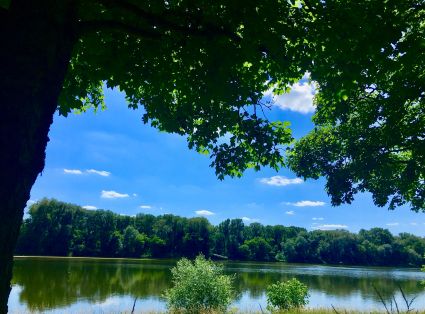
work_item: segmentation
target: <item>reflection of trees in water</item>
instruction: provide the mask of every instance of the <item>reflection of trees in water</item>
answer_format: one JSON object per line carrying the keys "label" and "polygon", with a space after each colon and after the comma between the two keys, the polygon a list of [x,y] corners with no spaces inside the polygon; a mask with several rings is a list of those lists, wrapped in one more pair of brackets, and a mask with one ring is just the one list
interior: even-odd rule
{"label": "reflection of trees in water", "polygon": [[134,297],[143,298],[151,296],[160,296],[169,285],[171,280],[169,268],[173,264],[149,264],[108,261],[48,260],[15,260],[14,278],[13,282],[21,286],[20,301],[26,304],[30,310],[43,310],[70,305],[82,299],[86,299],[97,302],[102,301],[113,295],[130,295]]}
{"label": "reflection of trees in water", "polygon": [[[139,261],[113,260],[87,260],[29,259],[21,260],[15,260],[14,283],[22,287],[20,301],[26,304],[30,310],[43,310],[67,306],[80,300],[85,299],[96,302],[101,302],[114,295],[128,295],[139,298],[154,297],[160,296],[171,283],[170,269],[175,263],[174,261],[160,260]],[[375,301],[379,302],[373,288],[373,284],[386,299],[398,292],[398,284],[409,295],[418,294],[424,292],[418,280],[412,280],[388,278],[384,274],[380,277],[376,276],[370,277],[364,276],[355,277],[326,274],[322,272],[318,275],[297,272],[292,275],[287,267],[285,272],[281,272],[271,264],[257,264],[258,268],[254,265],[245,265],[241,268],[237,263],[228,268],[228,273],[237,273],[235,284],[238,294],[247,291],[251,297],[260,297],[268,285],[280,280],[287,280],[295,277],[307,285],[313,291],[320,291],[332,296],[344,297],[358,292],[363,297],[372,297]]]}
{"label": "reflection of trees in water", "polygon": [[335,276],[324,274],[316,275],[312,275],[269,272],[238,272],[236,278],[236,288],[239,293],[247,291],[249,292],[250,297],[256,298],[262,295],[267,286],[277,281],[288,280],[294,277],[306,284],[312,291],[319,291],[331,295],[339,297],[346,297],[357,292],[364,298],[371,298],[377,302],[380,302],[373,287],[374,285],[385,299],[389,299],[395,294],[399,292],[399,285],[407,295],[416,295],[424,292],[419,280],[411,280],[380,277],[361,277]]}

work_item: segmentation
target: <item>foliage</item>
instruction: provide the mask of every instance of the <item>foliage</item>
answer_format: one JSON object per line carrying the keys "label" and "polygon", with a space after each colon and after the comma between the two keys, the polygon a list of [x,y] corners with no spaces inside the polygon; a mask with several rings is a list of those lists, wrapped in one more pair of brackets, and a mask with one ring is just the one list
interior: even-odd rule
{"label": "foliage", "polygon": [[316,179],[323,175],[327,178],[326,189],[334,205],[352,202],[356,193],[367,191],[371,193],[375,204],[379,206],[389,205],[389,210],[408,203],[414,211],[425,211],[425,152],[424,148],[425,132],[425,30],[423,22],[425,18],[425,2],[416,0],[374,2],[345,1],[312,1],[311,13],[321,17],[310,24],[306,40],[318,45],[309,77],[317,83],[317,93],[315,99],[317,110],[314,116],[315,128],[306,136],[297,142],[289,154],[289,165],[299,176]]}
{"label": "foliage", "polygon": [[303,228],[277,225],[273,226],[265,226],[259,223],[245,225],[241,219],[228,219],[215,226],[211,225],[206,218],[187,218],[170,215],[155,216],[147,214],[139,214],[134,217],[118,215],[110,211],[98,210],[94,211],[86,210],[78,206],[53,200],[44,199],[32,205],[29,210],[29,217],[24,221],[16,250],[16,254],[34,255],[83,256],[124,257],[162,257],[175,258],[184,257],[193,258],[200,254],[207,256],[214,254],[226,256],[230,259],[243,260],[298,262],[336,264],[388,266],[410,266],[419,267],[424,263],[425,239],[408,233],[401,233],[397,236],[392,235],[387,229],[373,228],[369,230],[361,230],[356,234],[341,230],[326,231],[318,230],[308,232]]}
{"label": "foliage", "polygon": [[[289,144],[292,138],[288,122],[270,121],[261,113],[266,106],[262,100],[263,92],[269,89],[284,90],[303,76],[302,55],[299,38],[303,38],[305,30],[296,24],[303,19],[300,9],[288,2],[273,1],[255,6],[224,1],[198,1],[195,5],[182,1],[157,2],[103,1],[96,3],[84,0],[78,9],[81,35],[73,50],[73,54],[59,101],[59,112],[65,116],[74,109],[82,111],[92,107],[97,108],[104,106],[102,87],[117,88],[124,92],[130,108],[144,107],[143,121],[163,131],[187,135],[189,147],[210,155],[212,163],[220,180],[226,175],[240,176],[246,168],[258,169],[266,165],[276,169],[283,166],[284,158],[279,146]],[[225,135],[229,135],[229,141],[218,141]],[[290,57],[283,57],[283,51]]]}
{"label": "foliage", "polygon": [[263,238],[259,237],[256,237],[249,240],[246,240],[243,245],[240,246],[239,249],[244,251],[245,252],[244,257],[249,260],[266,261],[271,259],[271,254],[272,248],[268,242]]}
{"label": "foliage", "polygon": [[[372,192],[376,205],[383,206],[388,203],[391,209],[409,202],[414,210],[425,209],[424,171],[425,155],[422,146],[425,134],[424,93],[424,2],[419,0],[391,1],[369,1],[365,4],[352,0],[337,1],[263,1],[255,6],[237,3],[200,1],[194,6],[183,1],[134,3],[125,1],[106,1],[100,5],[84,1],[77,9],[81,33],[75,47],[59,101],[59,112],[66,115],[73,109],[84,110],[103,107],[103,84],[110,88],[118,88],[125,93],[130,108],[144,107],[143,121],[164,131],[187,135],[189,147],[210,155],[211,163],[220,179],[227,175],[240,176],[245,169],[267,166],[277,169],[285,165],[285,151],[278,148],[293,144],[288,122],[269,121],[262,111],[267,107],[262,99],[265,92],[271,90],[278,94],[289,91],[292,84],[308,73],[316,88],[315,102],[317,109],[314,120],[317,127],[290,150],[288,165],[301,176],[309,178],[327,177],[327,192],[335,205],[352,201],[355,193],[366,191]],[[229,135],[229,141],[221,141],[224,135]]]}
{"label": "foliage", "polygon": [[[351,202],[357,192],[370,191],[377,206],[388,204],[390,209],[407,203],[416,211],[425,210],[424,89],[425,83],[424,0],[372,0],[365,2],[354,0],[315,0],[242,2],[238,1],[138,1],[131,0],[67,1],[5,1],[0,5],[0,29],[7,49],[1,50],[1,85],[5,86],[2,97],[1,147],[7,148],[3,162],[8,170],[2,175],[2,185],[10,187],[1,195],[5,210],[0,241],[11,245],[1,246],[0,288],[0,311],[6,312],[13,250],[25,204],[38,174],[43,170],[49,128],[56,108],[61,114],[103,107],[103,87],[117,88],[124,92],[130,108],[144,107],[143,121],[163,131],[187,135],[188,147],[209,155],[218,178],[241,176],[246,169],[268,166],[277,170],[287,164],[303,178],[327,177],[326,187],[334,205]],[[265,92],[284,93],[306,73],[317,83],[315,130],[289,149],[289,160],[285,155],[285,148],[294,143],[288,121],[270,121],[262,111],[269,106],[262,101]],[[74,245],[89,254],[99,251],[99,244],[88,235],[86,240],[78,236]],[[239,256],[238,238],[227,242],[230,255]],[[61,228],[61,239],[68,244],[67,230]],[[64,253],[61,245],[50,243],[56,252]],[[91,244],[83,248],[81,241]]]}
{"label": "foliage", "polygon": [[[110,88],[116,87],[125,92],[130,108],[145,106],[143,121],[164,131],[187,135],[189,147],[210,155],[218,177],[222,180],[225,175],[240,176],[245,169],[267,166],[277,169],[285,164],[285,153],[278,147],[290,145],[293,139],[287,122],[269,121],[261,110],[266,107],[262,99],[265,90],[284,93],[307,72],[316,86],[315,102],[317,109],[314,119],[316,127],[309,135],[299,140],[289,153],[289,166],[304,178],[327,177],[326,191],[331,195],[333,204],[350,203],[357,192],[370,191],[377,205],[393,208],[408,203],[417,211],[425,208],[424,170],[425,154],[422,148],[425,135],[424,92],[425,81],[424,4],[421,0],[389,1],[369,0],[366,4],[353,0],[333,1],[303,0],[262,2],[255,6],[217,1],[213,3],[202,1],[191,7],[185,2],[158,2],[140,5],[117,2],[102,5],[86,3],[79,9],[82,36],[76,44],[59,103],[60,113],[67,114],[70,110],[103,107],[102,81]],[[120,27],[105,26],[102,21],[115,20],[118,16],[126,22]],[[218,141],[226,134],[230,136],[230,141]],[[140,23],[140,15],[148,20]]]}
{"label": "foliage", "polygon": [[137,229],[136,230],[133,226],[129,226],[124,230],[123,241],[124,242],[123,249],[123,253],[125,256],[132,257],[141,257],[143,253],[145,245],[146,244],[148,239],[146,235],[144,234],[140,234]]}
{"label": "foliage", "polygon": [[307,286],[302,283],[294,278],[285,282],[281,282],[275,283],[269,286],[266,293],[267,297],[267,307],[270,311],[281,310],[290,310],[297,309],[301,308],[307,304],[309,295]]}
{"label": "foliage", "polygon": [[165,294],[168,308],[172,310],[182,310],[188,313],[199,313],[202,311],[209,311],[213,310],[223,312],[227,309],[233,298],[234,293],[232,285],[234,280],[231,276],[223,274],[223,268],[217,264],[205,259],[201,254],[193,262],[184,258],[177,262],[177,265],[171,270],[173,278],[173,287],[167,290]]}

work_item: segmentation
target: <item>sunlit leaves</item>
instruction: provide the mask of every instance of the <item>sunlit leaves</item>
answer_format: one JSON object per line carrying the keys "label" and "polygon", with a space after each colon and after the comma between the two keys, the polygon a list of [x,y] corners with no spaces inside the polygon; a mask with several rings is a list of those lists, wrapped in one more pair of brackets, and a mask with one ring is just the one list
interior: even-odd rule
{"label": "sunlit leaves", "polygon": [[[199,1],[195,4],[185,1],[147,1],[136,2],[106,1],[102,4],[82,1],[79,12],[81,25],[94,20],[100,27],[95,31],[83,32],[74,52],[60,102],[59,111],[64,115],[74,109],[84,110],[90,106],[101,107],[103,103],[101,85],[124,91],[130,108],[144,107],[145,113],[141,120],[163,131],[187,135],[189,147],[211,157],[211,163],[220,179],[227,175],[239,176],[248,168],[259,169],[265,165],[277,169],[285,164],[284,150],[293,143],[288,125],[269,122],[263,112],[262,98],[269,89],[283,94],[307,72],[316,85],[314,131],[295,145],[290,155],[290,167],[304,177],[327,177],[327,190],[335,205],[352,201],[357,192],[370,191],[378,206],[389,204],[391,209],[409,202],[414,210],[424,209],[425,120],[424,116],[425,56],[424,2],[417,0],[326,1],[316,0],[287,1],[267,0],[253,2]],[[113,27],[104,21],[118,21],[120,27]]]}
{"label": "sunlit leaves", "polygon": [[160,37],[155,39],[111,27],[100,28],[95,32],[84,33],[75,49],[60,102],[60,113],[65,114],[74,109],[83,110],[90,106],[97,107],[102,106],[103,97],[99,88],[103,82],[109,88],[117,87],[124,92],[130,108],[142,106],[146,109],[142,120],[163,131],[187,135],[189,147],[210,155],[217,174],[220,179],[227,175],[240,176],[245,169],[267,166],[277,169],[283,165],[283,147],[293,141],[287,124],[276,122],[271,123],[260,111],[265,109],[261,103],[264,91],[270,86],[283,90],[303,76],[302,64],[305,56],[297,45],[305,45],[302,39],[307,31],[297,24],[296,19],[301,23],[300,9],[285,1],[267,1],[243,4],[224,1],[201,1],[194,4],[185,1],[155,2],[146,1],[137,4],[145,13],[137,19],[137,10],[127,11],[116,2],[101,6],[90,3],[83,3],[85,9],[80,10],[81,20],[109,21],[113,19],[141,30],[157,33]]}
{"label": "sunlit leaves", "polygon": [[422,25],[425,15],[424,1],[409,0],[405,1],[369,1],[362,3],[355,1],[337,1],[316,3],[316,12],[323,17],[311,25],[311,41],[316,40],[321,47],[317,51],[311,71],[311,78],[318,82],[318,93],[315,98],[317,110],[314,119],[316,129],[297,143],[290,155],[289,165],[301,176],[315,178],[325,176],[327,180],[326,188],[332,199],[332,204],[351,203],[356,193],[366,191],[371,192],[375,204],[379,206],[389,205],[390,210],[407,203],[414,211],[425,210],[425,144],[425,62],[425,47],[421,44],[425,35]]}
{"label": "sunlit leaves", "polygon": [[233,277],[224,274],[222,265],[216,264],[200,255],[193,262],[184,258],[178,261],[176,267],[171,269],[172,274],[173,286],[165,292],[165,296],[168,308],[172,311],[181,311],[185,313],[192,313],[211,312],[215,311],[224,313],[234,297],[233,284]]}

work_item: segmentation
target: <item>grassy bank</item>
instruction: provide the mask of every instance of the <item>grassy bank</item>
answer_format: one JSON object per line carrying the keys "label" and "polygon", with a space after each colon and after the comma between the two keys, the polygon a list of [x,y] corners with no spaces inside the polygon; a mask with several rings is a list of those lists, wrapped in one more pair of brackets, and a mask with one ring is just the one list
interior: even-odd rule
{"label": "grassy bank", "polygon": [[[278,312],[272,312],[278,314],[388,314],[388,312],[384,310],[378,309],[371,311],[362,311],[358,310],[337,308],[334,309],[330,308],[306,308],[299,310],[293,310]],[[247,310],[242,311],[238,309],[234,308],[227,311],[228,314],[269,314],[270,312],[265,309],[261,310],[261,309],[251,311]],[[136,309],[133,314],[184,314],[184,312],[174,312],[146,311],[139,311]],[[393,308],[393,310],[389,309],[389,314],[401,314],[406,313],[421,314],[425,314],[425,310],[412,310],[408,312],[401,310],[398,313],[396,308]],[[132,314],[131,309],[130,311],[118,312],[102,312],[102,314]],[[211,312],[202,312],[198,314],[224,314],[220,312],[209,311]],[[88,311],[86,312],[79,312],[79,314],[90,314],[95,312]]]}

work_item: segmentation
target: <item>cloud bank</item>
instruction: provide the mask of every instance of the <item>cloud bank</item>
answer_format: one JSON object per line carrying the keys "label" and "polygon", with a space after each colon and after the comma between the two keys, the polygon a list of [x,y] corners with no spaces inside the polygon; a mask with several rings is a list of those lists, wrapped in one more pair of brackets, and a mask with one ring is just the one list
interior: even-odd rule
{"label": "cloud bank", "polygon": [[90,170],[86,170],[86,172],[91,174],[95,174],[106,177],[110,175],[111,173],[107,171],[102,170],[88,169]]}
{"label": "cloud bank", "polygon": [[81,175],[84,173],[91,174],[95,174],[106,177],[110,175],[111,173],[107,171],[101,170],[89,169],[84,171],[79,169],[64,169],[64,173],[66,174],[70,174]]}
{"label": "cloud bank", "polygon": [[343,229],[347,229],[348,227],[347,225],[343,224],[321,224],[323,225],[319,225],[312,227],[312,229],[323,230],[330,230]]}
{"label": "cloud bank", "polygon": [[197,213],[195,214],[202,216],[211,216],[216,214],[212,212],[207,210],[198,210],[194,212]]}
{"label": "cloud bank", "polygon": [[126,198],[130,196],[127,194],[119,193],[113,190],[109,191],[102,190],[101,193],[101,198],[111,199],[118,198]]}
{"label": "cloud bank", "polygon": [[283,204],[288,205],[299,207],[314,207],[323,206],[327,203],[320,201],[316,201],[302,200],[304,201],[292,202],[286,202]]}
{"label": "cloud bank", "polygon": [[64,169],[64,173],[66,174],[70,174],[81,175],[82,173],[82,171],[78,169]]}
{"label": "cloud bank", "polygon": [[264,93],[264,97],[270,97],[273,105],[283,110],[288,110],[299,113],[303,114],[307,114],[315,112],[315,107],[313,104],[313,100],[315,92],[315,88],[312,84],[305,82],[299,82],[292,85],[290,92],[281,95],[277,95],[273,94],[272,89],[270,89]]}
{"label": "cloud bank", "polygon": [[95,206],[90,205],[86,205],[81,207],[87,210],[97,210],[97,207]]}
{"label": "cloud bank", "polygon": [[292,178],[292,179],[284,177],[285,176],[273,176],[269,178],[264,178],[260,179],[260,182],[267,185],[276,186],[285,186],[295,184],[299,184],[303,183],[303,180],[300,178]]}

